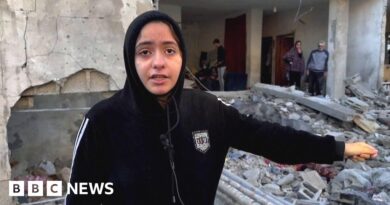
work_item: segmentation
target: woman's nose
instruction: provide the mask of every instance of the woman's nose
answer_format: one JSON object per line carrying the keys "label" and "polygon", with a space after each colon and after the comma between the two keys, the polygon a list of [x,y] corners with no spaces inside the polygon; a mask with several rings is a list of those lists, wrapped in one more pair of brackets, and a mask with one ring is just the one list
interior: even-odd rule
{"label": "woman's nose", "polygon": [[153,68],[159,69],[164,68],[165,64],[165,57],[162,52],[158,51],[156,52],[155,53],[155,54],[153,58]]}

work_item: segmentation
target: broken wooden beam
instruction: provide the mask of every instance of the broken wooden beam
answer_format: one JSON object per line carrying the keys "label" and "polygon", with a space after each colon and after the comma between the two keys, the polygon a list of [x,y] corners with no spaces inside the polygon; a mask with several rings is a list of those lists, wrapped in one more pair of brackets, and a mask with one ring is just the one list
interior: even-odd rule
{"label": "broken wooden beam", "polygon": [[380,127],[376,122],[372,121],[366,119],[363,115],[358,114],[354,116],[353,122],[360,127],[360,128],[368,133],[373,133]]}

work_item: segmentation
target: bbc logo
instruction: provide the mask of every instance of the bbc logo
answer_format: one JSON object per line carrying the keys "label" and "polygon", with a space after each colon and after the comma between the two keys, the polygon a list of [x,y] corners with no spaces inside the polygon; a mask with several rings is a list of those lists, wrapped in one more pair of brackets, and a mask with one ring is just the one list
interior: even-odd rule
{"label": "bbc logo", "polygon": [[[25,187],[25,182],[23,181],[9,181],[9,196],[24,196],[27,189],[27,196],[44,196],[44,186],[43,181],[28,181],[27,183],[27,187]],[[46,196],[62,196],[62,181],[47,181],[46,184]]]}

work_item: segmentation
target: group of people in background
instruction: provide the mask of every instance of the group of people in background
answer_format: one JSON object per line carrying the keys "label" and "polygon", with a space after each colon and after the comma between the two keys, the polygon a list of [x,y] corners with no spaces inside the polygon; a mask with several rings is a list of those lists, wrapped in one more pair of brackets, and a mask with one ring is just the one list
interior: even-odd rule
{"label": "group of people in background", "polygon": [[318,48],[312,51],[309,56],[306,66],[305,65],[305,60],[303,54],[302,47],[302,42],[298,40],[295,42],[294,47],[289,50],[283,57],[283,59],[287,66],[286,70],[288,78],[289,85],[294,85],[301,89],[301,81],[304,77],[304,81],[309,83],[308,88],[309,93],[313,96],[320,95],[324,95],[325,97],[325,92],[323,88],[327,76],[328,64],[328,60],[329,56],[328,52],[325,48],[326,42],[321,40],[318,44]]}
{"label": "group of people in background", "polygon": [[[302,42],[299,40],[295,42],[294,47],[289,50],[283,57],[283,59],[286,64],[286,74],[289,85],[294,85],[299,89],[303,88],[301,81],[308,82],[308,91],[312,96],[323,95],[325,96],[325,91],[324,86],[327,75],[329,54],[325,48],[326,44],[323,40],[319,41],[317,49],[311,51],[307,62],[305,65],[305,60],[302,48]],[[202,72],[198,72],[196,76],[211,90],[217,90],[224,91],[225,84],[224,79],[224,75],[226,70],[225,57],[225,49],[218,38],[216,38],[212,42],[217,51],[217,60],[212,66],[206,66],[211,68],[209,69],[204,69],[204,65],[201,65],[202,69]],[[209,72],[204,72],[208,70]]]}

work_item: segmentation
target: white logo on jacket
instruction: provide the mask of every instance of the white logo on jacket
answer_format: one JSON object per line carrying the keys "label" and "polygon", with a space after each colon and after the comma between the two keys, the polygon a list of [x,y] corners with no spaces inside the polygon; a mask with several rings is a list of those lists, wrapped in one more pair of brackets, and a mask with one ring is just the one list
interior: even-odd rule
{"label": "white logo on jacket", "polygon": [[207,130],[202,130],[200,131],[196,131],[192,132],[193,140],[194,138],[194,143],[196,150],[197,150],[203,153],[206,153],[210,147],[209,137],[208,132]]}

